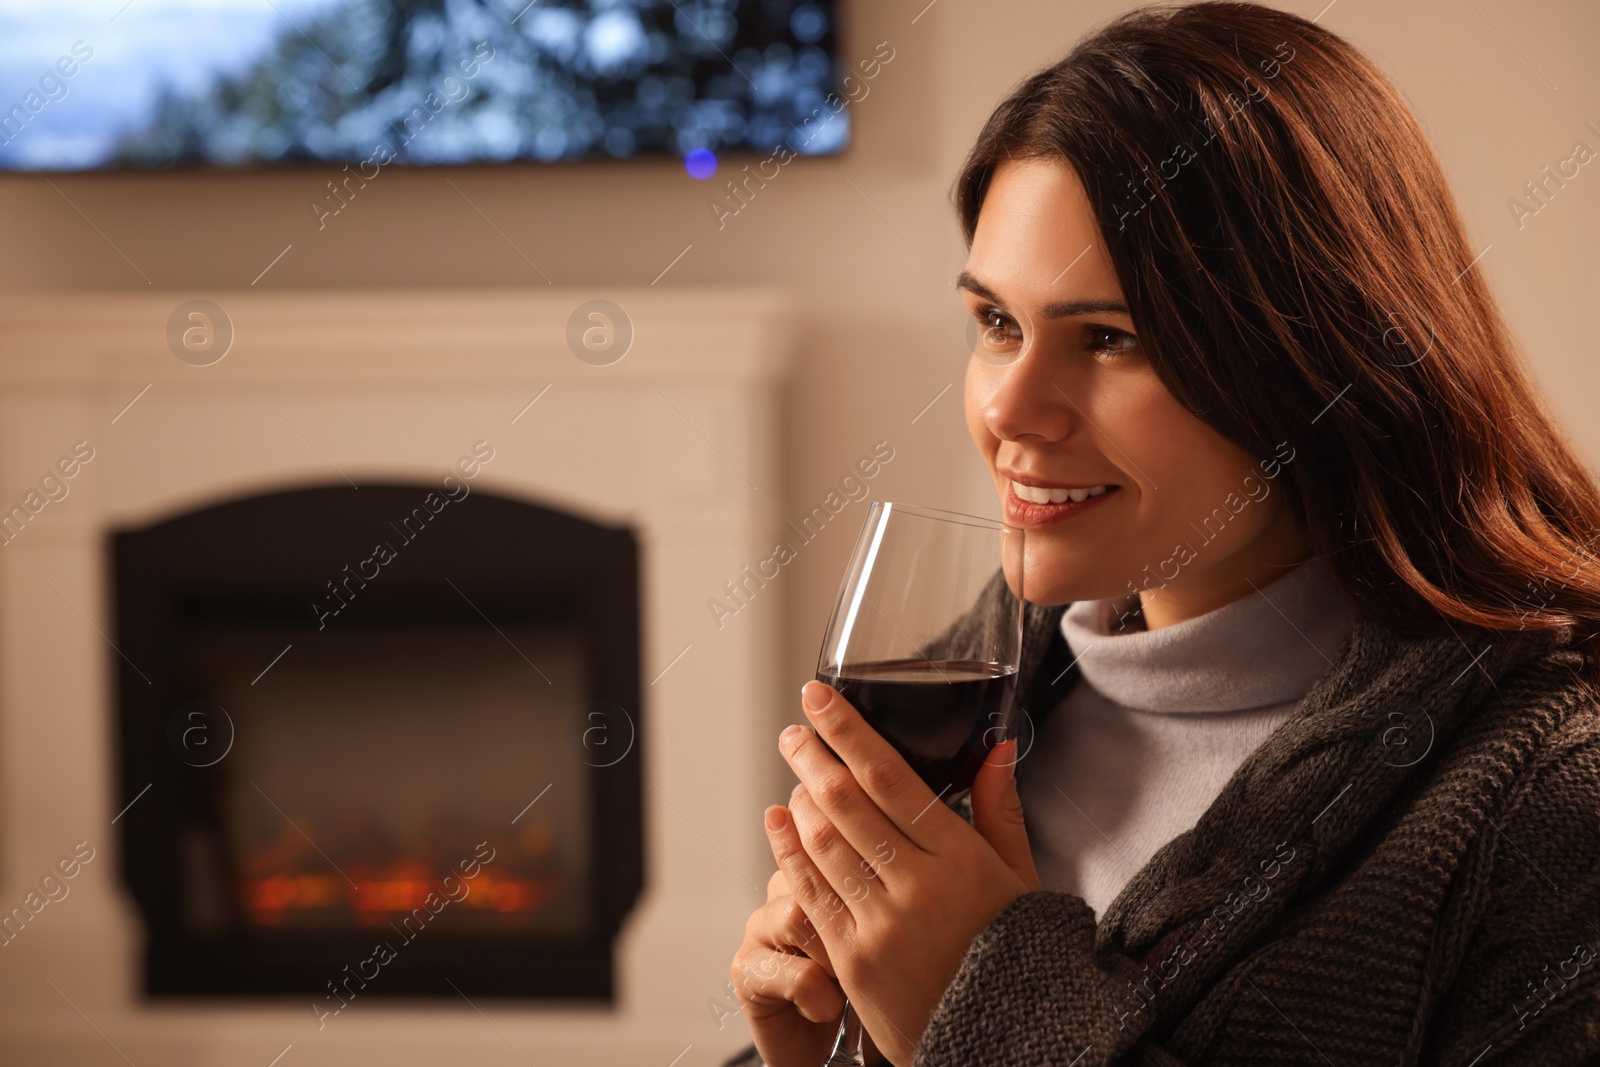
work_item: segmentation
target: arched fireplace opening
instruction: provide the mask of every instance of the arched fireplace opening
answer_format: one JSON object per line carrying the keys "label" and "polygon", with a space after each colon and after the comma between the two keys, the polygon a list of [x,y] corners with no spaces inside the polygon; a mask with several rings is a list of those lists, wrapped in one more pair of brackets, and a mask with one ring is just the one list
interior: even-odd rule
{"label": "arched fireplace opening", "polygon": [[639,549],[633,531],[446,481],[300,487],[230,500],[111,535],[121,796],[146,795],[121,818],[123,875],[145,925],[144,992],[187,996],[308,995],[332,1014],[354,999],[378,996],[613,998],[612,942],[642,889]]}

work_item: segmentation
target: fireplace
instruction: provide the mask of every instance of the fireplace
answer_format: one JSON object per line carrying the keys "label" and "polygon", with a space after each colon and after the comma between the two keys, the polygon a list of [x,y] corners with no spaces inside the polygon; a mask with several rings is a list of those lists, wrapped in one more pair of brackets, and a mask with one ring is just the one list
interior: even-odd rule
{"label": "fireplace", "polygon": [[639,711],[637,547],[633,533],[471,488],[466,476],[448,475],[441,484],[326,486],[247,496],[113,535],[121,786],[128,797],[150,783],[152,796],[120,821],[125,874],[149,933],[143,968],[146,993],[208,996],[323,991],[330,1011],[361,995],[458,996],[445,979],[466,971],[483,994],[611,999],[611,942],[642,887],[641,776],[645,732]]}
{"label": "fireplace", "polygon": [[[0,541],[0,909],[23,905],[55,869],[71,894],[49,902],[0,948],[0,1047],[16,1062],[146,1062],[188,1067],[279,1061],[279,1067],[430,1067],[453,1062],[717,1063],[748,1034],[724,987],[729,962],[773,866],[759,812],[788,791],[773,739],[792,714],[794,680],[780,668],[785,579],[720,629],[705,606],[732,573],[769,553],[787,517],[778,439],[779,392],[795,351],[793,300],[764,287],[668,287],[578,289],[147,292],[0,295],[0,507],[22,500],[31,518]],[[201,366],[176,354],[168,329],[176,311],[203,297],[228,316],[233,342],[225,356]],[[574,316],[601,295],[631,320],[632,346],[621,359],[597,364],[571,347]]]}

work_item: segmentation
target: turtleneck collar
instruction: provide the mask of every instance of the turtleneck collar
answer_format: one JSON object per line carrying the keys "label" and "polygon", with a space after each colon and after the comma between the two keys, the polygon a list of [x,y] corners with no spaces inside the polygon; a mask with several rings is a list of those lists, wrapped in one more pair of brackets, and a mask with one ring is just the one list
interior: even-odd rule
{"label": "turtleneck collar", "polygon": [[1336,660],[1358,612],[1340,595],[1326,562],[1315,557],[1242,598],[1197,617],[1151,631],[1118,624],[1126,612],[1138,609],[1136,593],[1101,600],[1072,602],[1061,615],[1060,627],[1087,685],[1123,707],[1152,712],[1241,711],[1298,701]]}

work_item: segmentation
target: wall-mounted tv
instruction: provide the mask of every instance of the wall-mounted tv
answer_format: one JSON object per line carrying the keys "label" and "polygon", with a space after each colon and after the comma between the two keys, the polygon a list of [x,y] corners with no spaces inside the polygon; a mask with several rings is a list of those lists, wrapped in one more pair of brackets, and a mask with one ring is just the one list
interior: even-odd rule
{"label": "wall-mounted tv", "polygon": [[837,154],[849,142],[849,113],[823,105],[841,84],[835,1],[825,0],[0,0],[0,171],[58,171],[383,163],[430,165],[564,161],[770,150],[786,142],[799,154]]}

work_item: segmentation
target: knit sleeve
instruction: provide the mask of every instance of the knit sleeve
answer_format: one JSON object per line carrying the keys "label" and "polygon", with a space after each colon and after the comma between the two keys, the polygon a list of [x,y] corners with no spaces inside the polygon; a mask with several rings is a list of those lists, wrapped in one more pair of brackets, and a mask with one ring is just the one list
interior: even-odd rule
{"label": "knit sleeve", "polygon": [[1486,905],[1433,1026],[1442,1064],[1477,1062],[1477,1067],[1575,1067],[1600,1063],[1600,815],[1600,718],[1592,708],[1573,714],[1530,772],[1517,800],[1491,819],[1484,840],[1484,855],[1466,876],[1479,882]]}
{"label": "knit sleeve", "polygon": [[1094,948],[1096,916],[1082,897],[1043,889],[1017,898],[973,940],[956,974],[932,1014],[914,1058],[914,1067],[963,1067],[978,1063],[1000,1067],[1091,1067],[1115,1064],[1139,1064],[1151,1067],[1181,1067],[1181,1062],[1125,1026],[1126,997]]}

